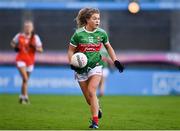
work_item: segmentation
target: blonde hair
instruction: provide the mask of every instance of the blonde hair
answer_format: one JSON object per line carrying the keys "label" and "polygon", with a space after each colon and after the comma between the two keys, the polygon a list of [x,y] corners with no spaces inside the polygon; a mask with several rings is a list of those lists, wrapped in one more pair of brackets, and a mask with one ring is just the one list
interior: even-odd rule
{"label": "blonde hair", "polygon": [[90,19],[91,16],[96,13],[99,14],[100,14],[100,11],[98,9],[94,8],[84,8],[80,10],[76,18],[76,20],[78,28],[80,28],[86,25],[87,23],[87,19]]}

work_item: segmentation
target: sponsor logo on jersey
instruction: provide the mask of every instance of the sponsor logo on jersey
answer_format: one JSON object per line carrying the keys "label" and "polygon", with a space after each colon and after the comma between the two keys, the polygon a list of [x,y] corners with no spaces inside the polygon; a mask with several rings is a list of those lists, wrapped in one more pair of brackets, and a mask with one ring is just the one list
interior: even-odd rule
{"label": "sponsor logo on jersey", "polygon": [[100,51],[102,43],[94,44],[90,43],[88,44],[79,44],[78,46],[78,50],[81,52],[96,52]]}

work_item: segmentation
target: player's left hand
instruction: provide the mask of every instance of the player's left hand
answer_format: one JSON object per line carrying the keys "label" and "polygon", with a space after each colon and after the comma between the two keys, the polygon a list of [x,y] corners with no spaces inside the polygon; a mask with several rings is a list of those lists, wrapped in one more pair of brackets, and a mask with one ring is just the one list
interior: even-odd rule
{"label": "player's left hand", "polygon": [[121,61],[115,60],[114,63],[115,66],[119,71],[121,74],[124,70],[124,66],[119,62]]}

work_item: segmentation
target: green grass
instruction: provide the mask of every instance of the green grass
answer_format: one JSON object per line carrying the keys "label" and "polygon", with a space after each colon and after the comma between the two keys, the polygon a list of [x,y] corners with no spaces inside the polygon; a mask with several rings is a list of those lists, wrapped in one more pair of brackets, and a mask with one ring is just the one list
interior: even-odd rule
{"label": "green grass", "polygon": [[[30,95],[31,105],[22,105],[18,104],[18,95],[4,95],[0,94],[0,129],[75,129],[88,129],[90,116],[89,109],[83,97],[84,96],[72,96],[50,95]],[[101,99],[101,103],[103,110],[103,117],[100,121],[100,129],[122,129],[147,129],[151,130],[156,129],[166,130],[175,129],[180,129],[180,96],[105,96]]]}

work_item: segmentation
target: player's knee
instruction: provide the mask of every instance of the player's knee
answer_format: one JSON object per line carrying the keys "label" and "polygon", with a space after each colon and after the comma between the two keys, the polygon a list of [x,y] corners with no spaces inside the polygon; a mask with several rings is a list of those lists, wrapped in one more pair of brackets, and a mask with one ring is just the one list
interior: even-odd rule
{"label": "player's knee", "polygon": [[27,83],[28,82],[28,78],[24,77],[26,78],[23,78],[23,83]]}
{"label": "player's knee", "polygon": [[94,96],[96,96],[96,91],[91,89],[89,91],[89,97],[92,98]]}

